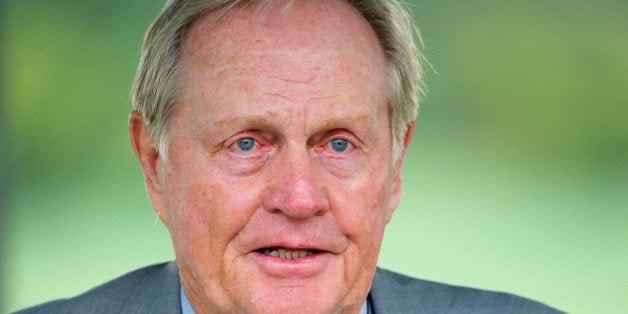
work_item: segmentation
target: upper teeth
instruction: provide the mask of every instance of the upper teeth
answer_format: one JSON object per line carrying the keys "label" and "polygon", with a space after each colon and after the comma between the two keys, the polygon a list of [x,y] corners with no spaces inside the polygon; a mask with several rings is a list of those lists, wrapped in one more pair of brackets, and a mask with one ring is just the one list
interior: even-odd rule
{"label": "upper teeth", "polygon": [[313,255],[313,252],[309,250],[292,249],[278,248],[267,248],[262,251],[264,255],[277,257],[286,259],[290,259],[290,260],[304,257]]}

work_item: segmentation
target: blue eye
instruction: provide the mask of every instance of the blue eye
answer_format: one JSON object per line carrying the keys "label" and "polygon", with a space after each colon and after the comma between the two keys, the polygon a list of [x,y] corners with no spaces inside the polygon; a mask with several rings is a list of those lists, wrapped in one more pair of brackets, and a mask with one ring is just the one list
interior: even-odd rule
{"label": "blue eye", "polygon": [[335,152],[340,153],[346,152],[349,147],[349,143],[347,140],[338,138],[339,139],[333,139],[328,143],[329,147]]}
{"label": "blue eye", "polygon": [[252,150],[254,148],[255,144],[255,140],[252,138],[243,138],[236,141],[237,148],[238,147],[241,151],[246,152],[248,152]]}

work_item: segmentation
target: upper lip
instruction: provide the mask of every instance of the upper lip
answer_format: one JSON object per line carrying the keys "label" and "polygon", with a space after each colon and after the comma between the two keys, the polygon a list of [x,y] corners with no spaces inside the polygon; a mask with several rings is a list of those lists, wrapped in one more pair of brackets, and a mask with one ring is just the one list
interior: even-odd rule
{"label": "upper lip", "polygon": [[349,244],[349,239],[335,227],[332,223],[318,224],[312,226],[308,223],[304,223],[298,226],[294,226],[283,224],[276,224],[272,222],[265,221],[263,222],[259,221],[249,228],[246,228],[238,233],[236,242],[239,252],[245,253],[250,253],[267,248],[281,248],[297,250],[315,250],[323,252],[329,252],[333,254],[340,254],[346,249]]}
{"label": "upper lip", "polygon": [[248,251],[253,252],[269,248],[279,248],[295,250],[314,250],[322,252],[328,252],[338,254],[343,250],[343,243],[335,239],[330,238],[324,239],[319,238],[315,241],[302,239],[304,237],[296,237],[289,239],[286,237],[272,239],[272,235],[267,238],[262,238],[266,240],[258,241],[250,246]]}
{"label": "upper lip", "polygon": [[306,244],[301,244],[281,242],[271,242],[260,245],[251,251],[256,251],[264,249],[276,248],[280,248],[294,250],[308,250],[325,251],[329,251],[329,250],[320,245],[310,244],[304,243]]}

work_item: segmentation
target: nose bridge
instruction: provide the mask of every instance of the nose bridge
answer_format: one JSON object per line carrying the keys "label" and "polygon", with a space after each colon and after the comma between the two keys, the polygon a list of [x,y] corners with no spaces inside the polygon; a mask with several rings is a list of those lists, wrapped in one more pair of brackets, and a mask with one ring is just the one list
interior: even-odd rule
{"label": "nose bridge", "polygon": [[328,206],[328,202],[326,193],[321,183],[316,161],[312,157],[305,146],[297,147],[287,147],[280,155],[273,168],[271,189],[270,187],[265,198],[265,206],[267,211],[274,212],[282,212],[291,217],[296,218],[305,218],[322,214]]}

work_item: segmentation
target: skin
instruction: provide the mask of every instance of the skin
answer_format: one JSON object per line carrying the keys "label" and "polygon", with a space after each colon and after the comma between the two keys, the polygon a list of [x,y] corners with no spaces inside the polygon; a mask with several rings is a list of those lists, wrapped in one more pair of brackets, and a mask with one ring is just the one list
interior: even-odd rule
{"label": "skin", "polygon": [[[138,111],[132,112],[130,119],[131,143],[143,169],[147,188],[153,207],[171,234],[185,294],[197,312],[260,312],[357,313],[368,294],[385,227],[398,204],[401,190],[400,175],[402,158],[392,164],[390,122],[384,90],[385,61],[375,34],[358,12],[343,1],[296,1],[286,12],[278,5],[269,6],[261,16],[254,5],[234,8],[222,18],[211,12],[194,22],[185,40],[186,53],[182,60],[188,85],[171,121],[168,163],[159,155]],[[283,247],[316,251],[314,255],[291,260],[262,254],[260,248]],[[243,138],[254,140],[250,151],[239,148]],[[332,148],[331,143],[347,143],[346,150]],[[408,146],[413,126],[410,122],[404,145]]]}

